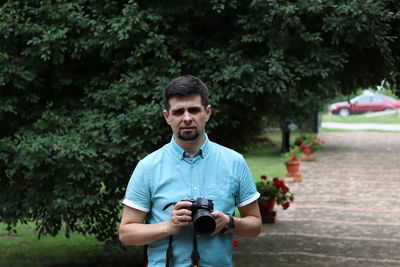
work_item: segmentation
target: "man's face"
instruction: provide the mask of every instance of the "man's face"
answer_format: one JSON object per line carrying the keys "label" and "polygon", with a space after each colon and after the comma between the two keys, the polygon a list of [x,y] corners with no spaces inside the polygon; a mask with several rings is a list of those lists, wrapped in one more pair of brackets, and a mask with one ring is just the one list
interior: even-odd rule
{"label": "man's face", "polygon": [[201,97],[198,95],[191,96],[173,97],[169,100],[170,107],[168,111],[164,109],[163,114],[167,122],[171,127],[174,135],[183,141],[191,141],[195,140],[200,136],[204,136],[206,122],[209,120],[211,113],[211,107],[210,105],[204,108],[201,103]]}

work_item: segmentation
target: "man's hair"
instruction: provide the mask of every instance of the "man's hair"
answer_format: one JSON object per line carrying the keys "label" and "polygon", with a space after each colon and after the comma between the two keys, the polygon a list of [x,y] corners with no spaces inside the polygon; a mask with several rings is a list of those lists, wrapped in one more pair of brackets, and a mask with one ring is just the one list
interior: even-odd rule
{"label": "man's hair", "polygon": [[169,101],[171,97],[182,96],[200,95],[202,104],[205,109],[208,105],[208,90],[206,86],[199,78],[189,75],[184,75],[186,76],[181,76],[171,81],[164,89],[163,94],[163,98],[165,109],[168,111],[170,107]]}

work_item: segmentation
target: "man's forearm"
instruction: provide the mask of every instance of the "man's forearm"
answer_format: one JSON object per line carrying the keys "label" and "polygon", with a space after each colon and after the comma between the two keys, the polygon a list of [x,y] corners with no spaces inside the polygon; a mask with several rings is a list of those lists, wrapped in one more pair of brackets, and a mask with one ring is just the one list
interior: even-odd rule
{"label": "man's forearm", "polygon": [[235,222],[235,228],[233,233],[236,235],[244,237],[252,237],[256,236],[260,234],[262,229],[261,219],[255,216],[245,216],[247,217],[238,218],[234,218]]}
{"label": "man's forearm", "polygon": [[168,222],[159,222],[161,223],[150,224],[136,223],[132,223],[121,225],[119,231],[119,237],[122,244],[127,245],[143,245],[148,244],[166,237],[172,234],[169,227]]}
{"label": "man's forearm", "polygon": [[191,205],[191,202],[181,201],[176,203],[171,213],[170,219],[171,220],[152,224],[145,224],[144,221],[146,216],[145,212],[129,207],[125,207],[123,213],[119,230],[119,235],[121,243],[125,245],[141,245],[148,244],[174,234],[178,233],[181,227],[187,227],[191,220],[191,211],[183,208]]}

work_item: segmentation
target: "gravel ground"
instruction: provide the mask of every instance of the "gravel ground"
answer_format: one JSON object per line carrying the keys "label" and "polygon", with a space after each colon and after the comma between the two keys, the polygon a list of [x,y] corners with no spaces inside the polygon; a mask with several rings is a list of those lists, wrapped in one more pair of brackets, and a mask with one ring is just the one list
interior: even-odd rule
{"label": "gravel ground", "polygon": [[275,224],[263,224],[263,232],[256,238],[236,238],[240,244],[234,248],[234,261],[236,267],[270,266],[400,266],[400,174],[399,170],[400,160],[400,132],[325,132],[318,135],[327,141],[325,149],[315,153],[316,161],[301,162],[303,181],[299,183],[288,183],[296,198],[289,210],[283,210],[279,207]]}

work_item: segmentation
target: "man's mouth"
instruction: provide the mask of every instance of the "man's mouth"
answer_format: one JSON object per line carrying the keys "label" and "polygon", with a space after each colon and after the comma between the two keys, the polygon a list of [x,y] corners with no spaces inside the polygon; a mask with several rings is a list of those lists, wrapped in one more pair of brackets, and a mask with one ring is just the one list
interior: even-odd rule
{"label": "man's mouth", "polygon": [[195,127],[182,127],[181,130],[184,131],[190,131],[195,130]]}

